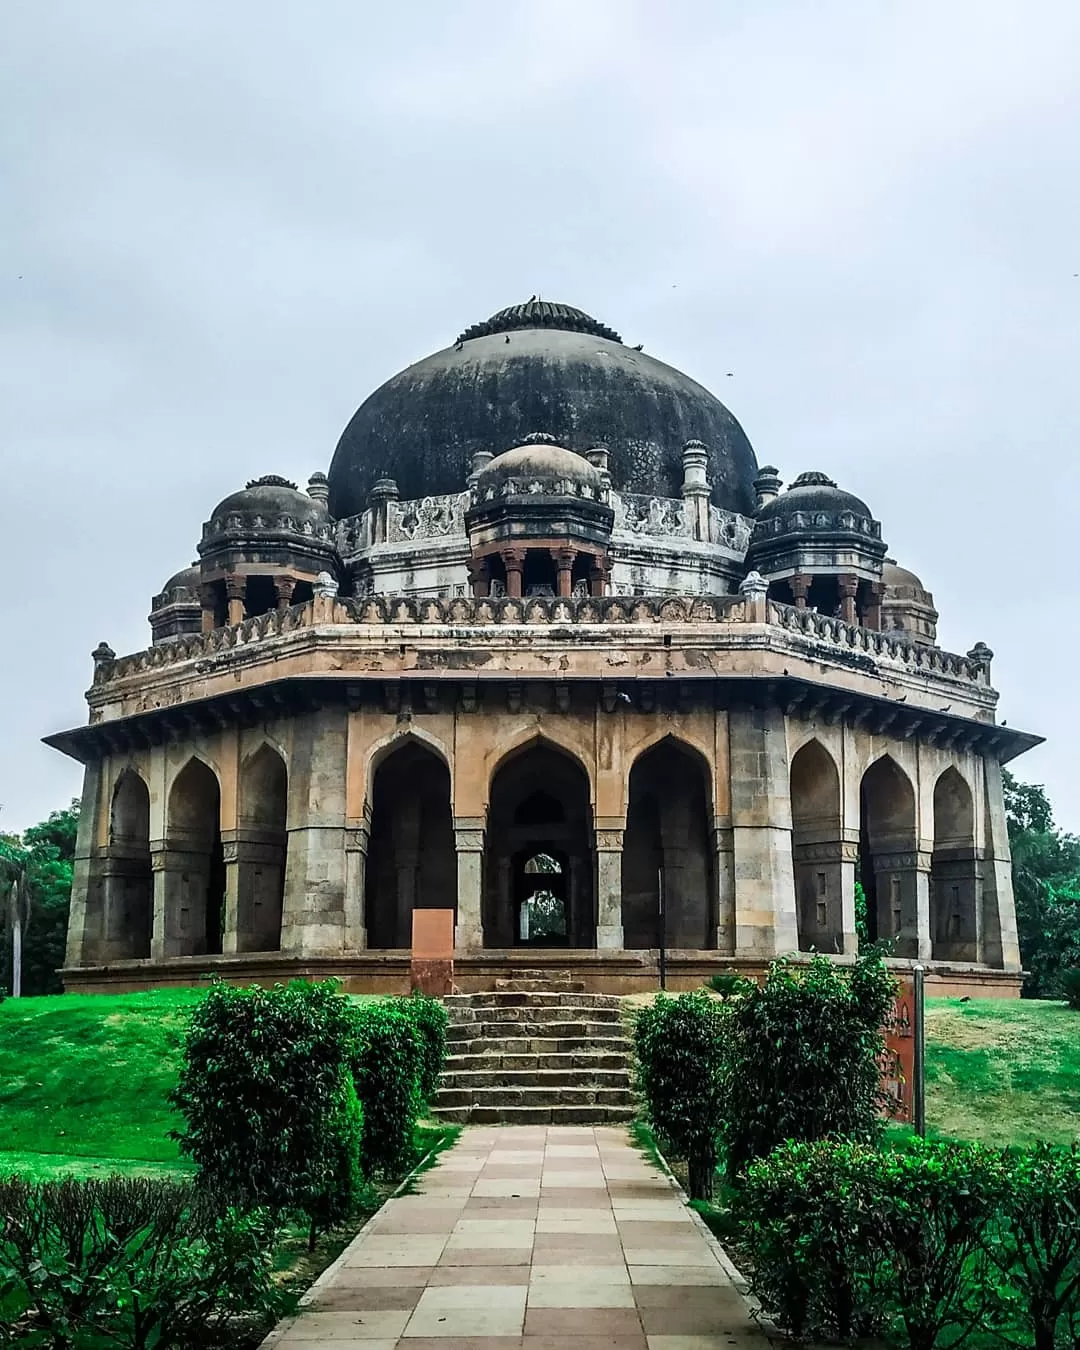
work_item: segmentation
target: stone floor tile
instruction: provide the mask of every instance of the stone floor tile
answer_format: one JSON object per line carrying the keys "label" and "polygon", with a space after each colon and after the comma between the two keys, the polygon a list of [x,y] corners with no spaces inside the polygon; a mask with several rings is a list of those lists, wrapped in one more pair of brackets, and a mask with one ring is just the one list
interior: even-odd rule
{"label": "stone floor tile", "polygon": [[554,1170],[545,1167],[541,1181],[543,1191],[552,1188],[605,1190],[605,1181],[602,1173],[598,1171],[576,1171]]}
{"label": "stone floor tile", "polygon": [[629,1286],[630,1280],[627,1268],[623,1265],[594,1265],[585,1262],[565,1263],[550,1262],[546,1263],[533,1262],[530,1286],[552,1283],[590,1283],[598,1285],[618,1285]]}
{"label": "stone floor tile", "polygon": [[703,1284],[694,1286],[683,1283],[646,1285],[635,1282],[633,1289],[636,1304],[639,1309],[662,1309],[666,1308],[713,1309],[724,1307],[733,1313],[738,1312],[748,1316],[746,1304],[737,1290],[730,1284]]}
{"label": "stone floor tile", "polygon": [[361,1340],[383,1340],[393,1344],[402,1333],[412,1314],[411,1310],[372,1310],[368,1311],[329,1311],[300,1313],[286,1334],[291,1342],[305,1342],[309,1345],[350,1343]]}
{"label": "stone floor tile", "polygon": [[544,1151],[544,1159],[586,1159],[592,1161],[598,1160],[600,1154],[595,1144],[571,1144],[549,1143]]}
{"label": "stone floor tile", "polygon": [[453,1247],[448,1244],[441,1257],[439,1264],[443,1266],[470,1266],[519,1265],[527,1267],[532,1262],[532,1245],[525,1247],[479,1247],[475,1248]]}
{"label": "stone floor tile", "polygon": [[415,1213],[378,1215],[370,1232],[384,1236],[397,1236],[421,1234],[449,1236],[458,1222],[460,1211],[456,1209],[452,1211],[437,1211],[431,1214]]}
{"label": "stone floor tile", "polygon": [[535,1222],[529,1219],[504,1220],[493,1217],[492,1219],[465,1219],[459,1220],[450,1237],[448,1248],[480,1248],[489,1247],[508,1248],[529,1247],[533,1245]]}
{"label": "stone floor tile", "polygon": [[619,1335],[603,1335],[575,1336],[540,1334],[542,1335],[525,1335],[520,1344],[522,1350],[647,1350],[647,1343],[643,1332]]}
{"label": "stone floor tile", "polygon": [[309,1306],[314,1311],[351,1311],[360,1312],[390,1310],[413,1311],[424,1286],[412,1285],[349,1286],[340,1284],[334,1281],[315,1291]]}
{"label": "stone floor tile", "polygon": [[530,1264],[524,1262],[504,1265],[476,1265],[441,1265],[434,1268],[427,1283],[433,1287],[463,1284],[490,1286],[513,1285],[528,1286],[530,1274]]}
{"label": "stone floor tile", "polygon": [[642,1266],[707,1267],[719,1266],[710,1248],[702,1241],[696,1248],[689,1244],[680,1244],[676,1247],[653,1246],[646,1248],[631,1248],[624,1246],[625,1259],[628,1266]]}
{"label": "stone floor tile", "polygon": [[413,1267],[364,1267],[342,1264],[333,1277],[333,1286],[347,1288],[368,1288],[388,1286],[400,1287],[407,1286],[425,1287],[429,1280],[435,1267],[431,1266]]}
{"label": "stone floor tile", "polygon": [[527,1291],[525,1287],[509,1286],[456,1285],[429,1288],[424,1291],[405,1328],[403,1339],[421,1336],[516,1336],[522,1333]]}
{"label": "stone floor tile", "polygon": [[546,1208],[537,1215],[535,1230],[537,1234],[592,1234],[617,1235],[618,1231],[613,1216],[603,1210],[579,1210]]}
{"label": "stone floor tile", "polygon": [[629,1265],[629,1275],[632,1283],[652,1286],[665,1285],[694,1287],[713,1285],[730,1287],[729,1279],[716,1261],[709,1265],[662,1266],[652,1265]]}
{"label": "stone floor tile", "polygon": [[472,1196],[458,1215],[459,1218],[481,1218],[487,1215],[491,1217],[497,1216],[507,1219],[535,1219],[538,1213],[539,1199],[517,1199],[504,1197]]}
{"label": "stone floor tile", "polygon": [[769,1341],[762,1333],[749,1331],[738,1336],[718,1335],[651,1335],[647,1337],[648,1350],[733,1350],[769,1350]]}
{"label": "stone floor tile", "polygon": [[537,1233],[533,1247],[533,1263],[541,1265],[564,1264],[570,1265],[580,1259],[592,1264],[624,1264],[623,1248],[617,1236],[609,1234]]}
{"label": "stone floor tile", "polygon": [[518,1180],[505,1178],[487,1180],[478,1180],[471,1194],[478,1196],[517,1198],[537,1198],[540,1193],[540,1183],[536,1180]]}
{"label": "stone floor tile", "polygon": [[635,1307],[631,1286],[618,1284],[601,1284],[590,1278],[576,1281],[554,1281],[530,1284],[528,1294],[528,1305],[530,1309],[537,1308],[588,1309],[593,1308],[631,1308]]}
{"label": "stone floor tile", "polygon": [[640,1313],[646,1335],[723,1335],[756,1334],[758,1330],[744,1306],[736,1307],[726,1300],[717,1299],[714,1307],[694,1306],[673,1306],[642,1309]]}
{"label": "stone floor tile", "polygon": [[363,1239],[356,1249],[346,1256],[344,1265],[373,1266],[403,1266],[410,1267],[436,1264],[442,1254],[447,1239],[440,1235],[389,1235],[384,1237],[374,1233]]}
{"label": "stone floor tile", "polygon": [[613,1197],[611,1203],[616,1220],[647,1220],[667,1222],[677,1222],[693,1225],[692,1213],[677,1201],[667,1200],[655,1200],[651,1201],[633,1200],[622,1202]]}
{"label": "stone floor tile", "polygon": [[585,1309],[581,1308],[549,1308],[529,1306],[526,1312],[524,1332],[526,1336],[561,1336],[565,1338],[608,1336],[617,1337],[620,1345],[634,1344],[638,1339],[644,1347],[644,1338],[641,1319],[636,1309],[622,1308]]}
{"label": "stone floor tile", "polygon": [[444,1335],[433,1337],[412,1337],[397,1342],[398,1350],[521,1350],[522,1341],[519,1336],[467,1336],[463,1337]]}
{"label": "stone floor tile", "polygon": [[619,1235],[626,1246],[668,1245],[669,1243],[690,1242],[700,1245],[702,1240],[700,1232],[695,1225],[684,1220],[644,1220],[615,1218]]}
{"label": "stone floor tile", "polygon": [[539,1193],[541,1213],[547,1205],[558,1208],[596,1208],[611,1213],[611,1203],[605,1190],[576,1187],[571,1188],[565,1187],[547,1186]]}
{"label": "stone floor tile", "polygon": [[321,1344],[332,1346],[334,1350],[394,1350],[400,1343],[396,1337],[382,1338],[369,1338],[358,1336],[347,1338],[337,1338],[319,1341],[299,1336],[290,1331],[274,1342],[274,1350],[311,1350]]}

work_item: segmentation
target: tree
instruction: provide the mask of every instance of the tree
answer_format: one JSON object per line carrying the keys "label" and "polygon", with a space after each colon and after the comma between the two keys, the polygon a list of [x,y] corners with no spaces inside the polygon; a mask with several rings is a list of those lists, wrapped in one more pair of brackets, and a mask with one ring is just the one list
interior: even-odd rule
{"label": "tree", "polygon": [[4,958],[0,968],[6,971],[9,990],[12,937],[8,902],[11,886],[21,880],[26,889],[25,918],[22,936],[22,991],[24,995],[59,992],[62,988],[57,972],[63,963],[79,812],[79,803],[75,799],[67,810],[51,812],[47,820],[27,829],[22,836],[0,835],[0,888],[3,892],[0,914]]}
{"label": "tree", "polygon": [[1029,974],[1022,991],[1027,997],[1058,998],[1064,996],[1061,982],[1066,971],[1080,967],[1080,839],[1057,829],[1044,787],[1019,782],[1007,771],[1002,772],[1008,831],[1013,862],[1013,882],[1022,962]]}

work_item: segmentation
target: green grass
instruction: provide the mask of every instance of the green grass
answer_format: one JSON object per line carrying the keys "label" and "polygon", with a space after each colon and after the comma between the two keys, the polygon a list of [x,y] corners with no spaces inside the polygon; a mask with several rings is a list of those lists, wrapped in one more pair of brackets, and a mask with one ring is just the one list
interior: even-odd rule
{"label": "green grass", "polygon": [[1027,1000],[985,1000],[933,999],[927,1004],[927,1131],[941,1136],[980,1141],[994,1146],[1025,1145],[1040,1139],[1067,1145],[1080,1138],[1080,1015],[1062,1003]]}
{"label": "green grass", "polygon": [[[15,1173],[42,1180],[65,1175],[185,1175],[192,1169],[167,1134],[182,1123],[166,1100],[178,1074],[188,1014],[205,993],[205,989],[180,988],[121,995],[58,995],[0,1002],[0,1175]],[[353,1002],[377,996],[353,995]]]}

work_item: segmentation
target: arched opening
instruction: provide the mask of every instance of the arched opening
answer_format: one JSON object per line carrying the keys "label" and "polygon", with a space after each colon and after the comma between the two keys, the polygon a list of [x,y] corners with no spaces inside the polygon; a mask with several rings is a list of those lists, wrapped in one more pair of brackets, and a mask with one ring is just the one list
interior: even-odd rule
{"label": "arched opening", "polygon": [[106,959],[136,959],[150,957],[153,920],[153,882],[150,851],[150,800],[148,788],[138,773],[132,769],[125,769],[118,779],[111,804],[108,853],[105,869],[106,916],[105,921]]}
{"label": "arched opening", "polygon": [[934,844],[932,858],[930,907],[931,921],[931,954],[934,959],[973,962],[979,960],[979,872],[974,833],[974,803],[970,788],[957,770],[950,765],[936,782],[933,799],[934,823]]}
{"label": "arched opening", "polygon": [[626,949],[656,948],[663,942],[670,948],[703,949],[715,946],[716,921],[711,903],[713,858],[709,843],[709,794],[706,768],[700,756],[669,737],[642,754],[632,766],[629,782],[629,801],[622,865],[622,919]]}
{"label": "arched opening", "polygon": [[377,765],[373,782],[371,832],[366,871],[366,906],[368,945],[375,948],[410,948],[412,943],[412,912],[414,908],[457,908],[457,879],[449,768],[439,756],[416,739],[406,739]]}
{"label": "arched opening", "polygon": [[799,748],[792,760],[790,775],[790,793],[792,817],[792,849],[799,945],[799,950],[841,954],[844,949],[844,856],[839,773],[832,756],[816,739]]}
{"label": "arched opening", "polygon": [[241,766],[238,833],[236,844],[236,950],[240,952],[280,950],[288,836],[286,827],[288,788],[286,765],[280,754],[268,744],[264,744]]}
{"label": "arched opening", "polygon": [[860,797],[860,831],[859,874],[866,898],[868,935],[872,941],[888,940],[896,956],[915,957],[919,956],[918,909],[918,864],[914,789],[908,777],[892,758],[886,755],[874,763],[863,776]]}
{"label": "arched opening", "polygon": [[165,874],[165,956],[215,954],[222,952],[225,875],[220,823],[220,791],[216,776],[202,760],[192,758],[179,773],[169,793]]}
{"label": "arched opening", "polygon": [[485,945],[494,947],[529,946],[592,947],[595,942],[595,931],[591,809],[588,779],[580,763],[548,743],[535,742],[505,760],[492,779],[485,853]]}

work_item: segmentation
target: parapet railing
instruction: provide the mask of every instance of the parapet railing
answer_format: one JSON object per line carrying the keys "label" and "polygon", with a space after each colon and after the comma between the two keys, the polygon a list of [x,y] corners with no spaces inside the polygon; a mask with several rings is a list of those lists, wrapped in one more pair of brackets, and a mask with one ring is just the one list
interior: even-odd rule
{"label": "parapet railing", "polygon": [[312,602],[250,618],[237,625],[182,636],[134,654],[118,657],[103,644],[95,653],[95,687],[144,672],[247,647],[316,625],[421,626],[447,629],[492,626],[558,627],[562,626],[767,624],[831,648],[895,662],[910,669],[988,685],[991,652],[981,644],[965,657],[769,600],[762,604],[744,596],[470,597],[422,597],[399,595],[375,595],[356,598],[317,596]]}

